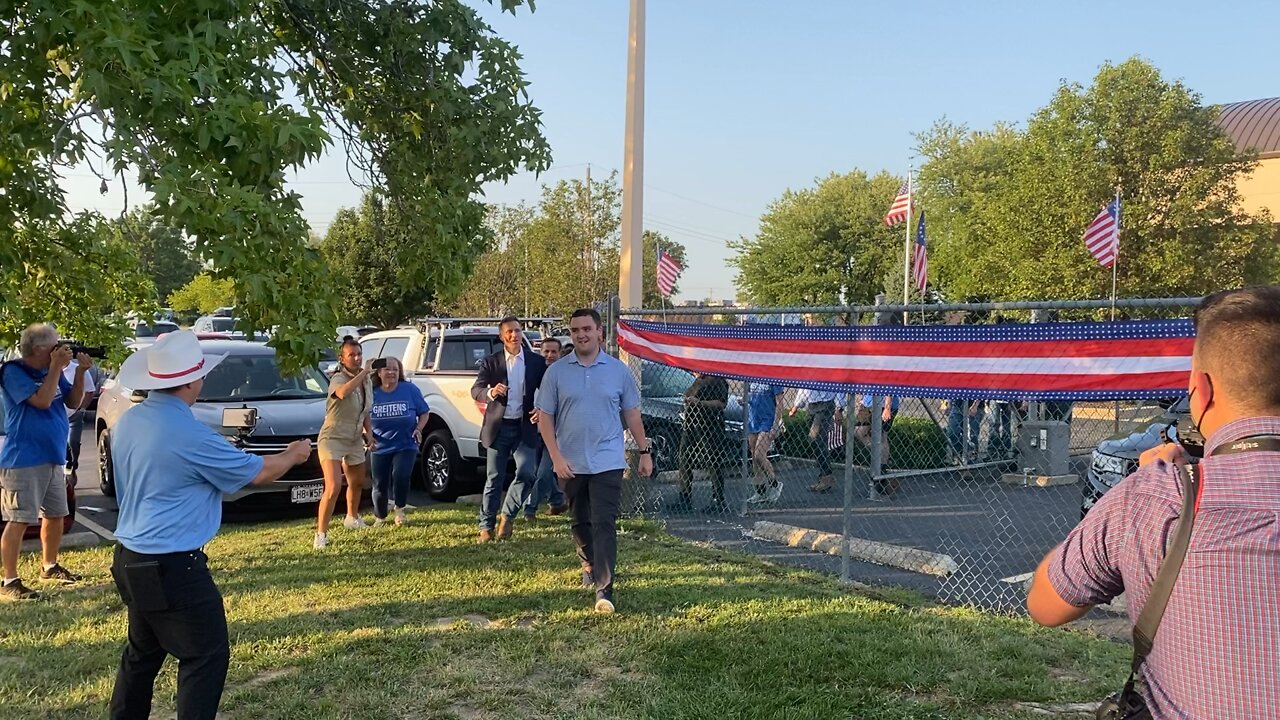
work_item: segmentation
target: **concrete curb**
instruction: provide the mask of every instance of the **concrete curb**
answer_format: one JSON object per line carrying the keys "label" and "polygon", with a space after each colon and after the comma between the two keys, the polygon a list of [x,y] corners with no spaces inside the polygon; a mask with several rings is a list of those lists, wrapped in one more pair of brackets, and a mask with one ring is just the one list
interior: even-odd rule
{"label": "concrete curb", "polygon": [[[91,532],[75,532],[64,535],[60,547],[61,549],[85,547],[91,547],[100,544],[102,538]],[[23,540],[21,551],[26,552],[39,552],[42,546],[39,539]]]}
{"label": "concrete curb", "polygon": [[[958,565],[951,556],[899,545],[895,545],[854,537],[849,537],[850,556],[855,559],[945,578],[958,570]],[[754,524],[753,536],[793,547],[803,548],[835,556],[841,555],[842,535],[766,521],[760,521]]]}

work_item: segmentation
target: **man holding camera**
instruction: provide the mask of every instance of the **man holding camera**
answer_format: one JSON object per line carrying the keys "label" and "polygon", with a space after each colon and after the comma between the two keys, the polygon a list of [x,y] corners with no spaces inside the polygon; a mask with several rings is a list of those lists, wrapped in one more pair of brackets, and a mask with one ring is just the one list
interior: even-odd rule
{"label": "man holding camera", "polygon": [[[1107,493],[1060,545],[1050,552],[1036,571],[1027,602],[1029,615],[1040,624],[1055,626],[1080,618],[1094,606],[1126,593],[1129,617],[1138,620],[1149,600],[1163,612],[1148,638],[1152,640],[1135,682],[1125,688],[1126,713],[1135,703],[1146,707],[1118,717],[1185,718],[1274,718],[1280,703],[1280,469],[1280,286],[1222,292],[1205,298],[1195,315],[1196,336],[1189,377],[1189,415],[1206,440],[1197,465],[1178,444],[1168,443],[1144,452],[1138,470]],[[1154,581],[1166,561],[1180,564],[1176,573]],[[1189,538],[1176,530],[1191,521]]]}
{"label": "man holding camera", "polygon": [[146,399],[122,415],[113,434],[119,513],[111,572],[128,612],[128,634],[109,707],[112,720],[149,717],[155,679],[168,654],[178,659],[176,711],[181,720],[211,720],[216,716],[229,665],[230,647],[224,605],[202,549],[216,534],[220,526],[223,495],[234,493],[249,485],[267,485],[310,457],[310,441],[298,439],[281,452],[267,457],[245,453],[193,415],[191,408],[203,387],[204,377],[227,356],[204,355],[196,335],[189,330],[166,334],[153,345],[136,351],[120,368],[119,384],[135,390],[150,390]]}
{"label": "man holding camera", "polygon": [[66,583],[78,582],[81,578],[57,564],[65,518],[69,513],[66,482],[62,472],[67,457],[68,409],[78,409],[83,401],[85,376],[93,361],[85,352],[78,353],[74,381],[68,382],[63,373],[74,357],[71,345],[59,342],[58,332],[49,324],[33,324],[22,332],[19,344],[20,359],[0,365],[0,401],[5,402],[7,442],[0,454],[0,511],[6,523],[0,542],[4,576],[0,591],[0,599],[18,600],[39,598],[39,593],[26,587],[18,576],[18,561],[26,526],[41,520],[42,580]]}

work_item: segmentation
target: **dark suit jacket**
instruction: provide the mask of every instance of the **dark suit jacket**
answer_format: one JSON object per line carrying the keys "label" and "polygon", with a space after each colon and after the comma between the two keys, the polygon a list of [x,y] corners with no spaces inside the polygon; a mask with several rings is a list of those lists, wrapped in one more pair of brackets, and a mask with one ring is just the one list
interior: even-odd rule
{"label": "dark suit jacket", "polygon": [[[505,357],[505,348],[486,357],[480,362],[478,375],[472,389],[473,400],[488,402],[479,438],[484,447],[490,448],[495,440],[507,406],[506,395],[489,400],[488,389],[499,384],[509,385]],[[521,420],[521,442],[527,446],[536,447],[540,439],[536,426],[529,421],[529,413],[534,410],[533,400],[535,391],[539,388],[546,370],[545,358],[527,348],[522,349],[525,372],[523,392],[523,410]]]}

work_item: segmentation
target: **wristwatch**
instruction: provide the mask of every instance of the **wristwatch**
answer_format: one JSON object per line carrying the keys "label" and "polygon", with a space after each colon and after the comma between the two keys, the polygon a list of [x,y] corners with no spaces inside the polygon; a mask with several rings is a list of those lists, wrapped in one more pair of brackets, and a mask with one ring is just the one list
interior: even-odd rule
{"label": "wristwatch", "polygon": [[651,442],[648,446],[643,449],[639,450],[639,454],[643,455],[647,455],[651,454]]}

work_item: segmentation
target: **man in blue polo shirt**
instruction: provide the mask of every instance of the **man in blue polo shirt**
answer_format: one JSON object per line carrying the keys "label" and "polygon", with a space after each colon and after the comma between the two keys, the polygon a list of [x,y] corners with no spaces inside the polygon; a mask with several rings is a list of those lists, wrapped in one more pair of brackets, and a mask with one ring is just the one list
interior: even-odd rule
{"label": "man in blue polo shirt", "polygon": [[640,412],[641,394],[627,365],[601,351],[603,330],[598,312],[581,308],[572,314],[569,326],[575,352],[567,358],[551,365],[543,379],[537,403],[539,414],[538,427],[552,461],[554,470],[570,500],[572,511],[571,529],[583,571],[583,584],[596,589],[595,611],[608,614],[614,612],[613,581],[617,553],[616,520],[620,510],[623,472],[626,467],[622,419],[640,450],[639,473],[647,478],[653,472],[652,459]]}
{"label": "man in blue polo shirt", "polygon": [[275,481],[291,467],[306,461],[312,452],[309,440],[295,441],[279,454],[262,457],[242,452],[207,425],[197,420],[190,409],[203,387],[203,379],[225,356],[206,356],[192,331],[167,333],[153,345],[139,350],[122,365],[118,382],[128,390],[152,390],[145,401],[123,413],[112,435],[119,510],[112,574],[128,610],[128,634],[109,707],[112,720],[149,717],[154,680],[168,654],[178,659],[177,716],[183,719],[214,719],[225,683],[230,651],[224,606],[201,549],[220,529],[222,494]]}
{"label": "man in blue polo shirt", "polygon": [[71,583],[81,579],[57,563],[65,518],[69,513],[67,486],[62,470],[67,458],[68,408],[79,408],[83,399],[85,375],[93,360],[81,352],[72,382],[62,375],[72,360],[71,346],[59,343],[58,333],[51,325],[35,324],[23,331],[19,344],[20,359],[0,365],[0,402],[5,403],[7,440],[0,454],[0,513],[7,523],[0,539],[4,576],[0,589],[0,599],[34,599],[40,594],[24,586],[17,573],[23,535],[29,524],[41,521],[42,580]]}

